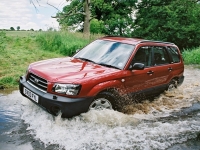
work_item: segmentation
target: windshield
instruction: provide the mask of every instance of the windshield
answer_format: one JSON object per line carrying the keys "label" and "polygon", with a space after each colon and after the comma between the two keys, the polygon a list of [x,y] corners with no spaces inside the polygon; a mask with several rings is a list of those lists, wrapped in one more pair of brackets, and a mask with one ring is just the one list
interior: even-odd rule
{"label": "windshield", "polygon": [[74,58],[77,58],[90,61],[98,64],[110,67],[118,68],[119,69],[123,69],[132,52],[134,48],[134,45],[131,45],[113,41],[103,40],[96,40],[85,47],[80,51],[78,53],[74,55]]}

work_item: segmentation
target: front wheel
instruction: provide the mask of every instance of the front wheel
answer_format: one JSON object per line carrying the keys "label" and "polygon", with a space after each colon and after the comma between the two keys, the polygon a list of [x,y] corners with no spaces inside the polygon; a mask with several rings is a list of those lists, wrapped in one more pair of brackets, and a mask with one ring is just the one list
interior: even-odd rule
{"label": "front wheel", "polygon": [[105,92],[103,92],[97,95],[97,96],[91,104],[90,103],[89,110],[95,110],[110,109],[115,109],[114,97],[113,97],[111,93]]}

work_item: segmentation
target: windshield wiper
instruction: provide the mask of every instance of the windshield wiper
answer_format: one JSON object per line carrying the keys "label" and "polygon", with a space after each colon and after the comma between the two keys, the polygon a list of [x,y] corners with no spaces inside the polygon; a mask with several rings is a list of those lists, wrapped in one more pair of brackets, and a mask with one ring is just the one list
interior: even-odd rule
{"label": "windshield wiper", "polygon": [[79,59],[90,62],[95,63],[95,62],[91,60],[86,58],[77,57],[75,58]]}
{"label": "windshield wiper", "polygon": [[118,69],[122,70],[121,69],[115,66],[110,65],[108,64],[102,63],[98,63],[98,65],[100,65],[112,68]]}

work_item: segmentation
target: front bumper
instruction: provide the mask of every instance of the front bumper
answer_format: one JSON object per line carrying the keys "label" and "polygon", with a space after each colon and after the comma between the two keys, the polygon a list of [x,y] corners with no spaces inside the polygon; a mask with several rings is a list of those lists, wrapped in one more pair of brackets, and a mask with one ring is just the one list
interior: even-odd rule
{"label": "front bumper", "polygon": [[[80,114],[88,111],[89,106],[93,100],[95,98],[93,97],[74,98],[70,98],[56,95],[55,94],[45,93],[37,89],[29,84],[26,80],[24,76],[21,76],[20,78],[19,87],[20,93],[25,97],[26,97],[36,104],[38,105],[50,113],[56,115],[57,110],[61,111],[62,115],[62,117],[66,117],[69,118]],[[24,87],[40,97],[38,103],[35,102],[30,98],[23,93],[23,91]]]}

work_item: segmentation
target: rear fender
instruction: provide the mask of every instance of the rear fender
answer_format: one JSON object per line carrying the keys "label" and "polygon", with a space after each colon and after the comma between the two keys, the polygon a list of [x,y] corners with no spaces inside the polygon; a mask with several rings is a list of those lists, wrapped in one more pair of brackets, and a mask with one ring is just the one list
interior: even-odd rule
{"label": "rear fender", "polygon": [[92,88],[92,89],[88,94],[88,96],[95,96],[102,91],[103,91],[107,89],[116,88],[114,89],[119,89],[119,91],[122,91],[124,88],[123,83],[120,81],[116,80],[112,80],[112,81],[103,82],[98,84]]}

